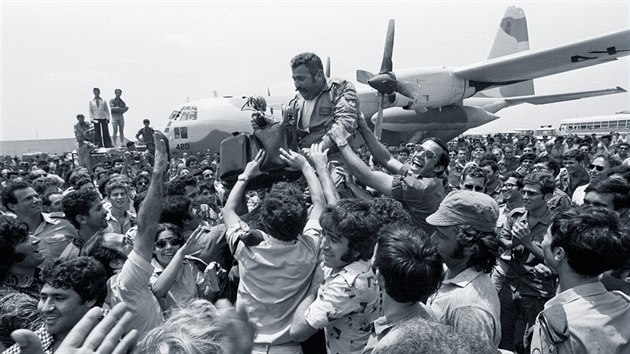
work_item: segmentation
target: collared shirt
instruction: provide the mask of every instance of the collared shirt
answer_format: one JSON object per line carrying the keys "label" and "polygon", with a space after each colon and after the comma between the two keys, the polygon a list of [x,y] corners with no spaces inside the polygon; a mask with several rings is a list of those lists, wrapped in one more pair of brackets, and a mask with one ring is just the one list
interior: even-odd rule
{"label": "collared shirt", "polygon": [[[295,310],[307,292],[319,259],[321,237],[320,232],[321,228],[317,220],[308,220],[302,234],[293,241],[281,241],[259,230],[252,229],[243,221],[230,226],[226,233],[228,244],[234,256],[239,262],[240,281],[238,286],[237,303],[251,309],[250,317],[257,319],[258,327],[254,343],[259,344],[283,344],[292,342],[289,332]],[[256,232],[261,238],[259,243],[253,244],[243,240],[251,232]]]}
{"label": "collared shirt", "polygon": [[86,122],[82,123],[84,124],[78,123],[74,124],[74,132],[78,147],[82,147],[83,146],[87,144],[85,143],[91,143],[93,139],[92,138],[88,132],[88,130],[92,129],[92,125]]}
{"label": "collared shirt", "polygon": [[311,117],[306,118],[302,118],[303,110],[302,97],[298,94],[289,104],[295,117],[285,117],[285,123],[292,124],[297,126],[298,122],[308,120],[308,134],[301,133],[298,140],[301,147],[310,147],[312,143],[325,142],[334,146],[328,133],[333,125],[340,125],[350,134],[354,131],[357,125],[356,121],[359,110],[359,102],[354,85],[350,82],[342,79],[334,78],[330,78],[326,80],[326,85],[320,94],[317,96],[316,101]]}
{"label": "collared shirt", "polygon": [[[176,308],[181,308],[186,306],[188,302],[203,295],[198,288],[205,280],[202,273],[197,269],[195,265],[187,260],[184,260],[182,265],[171,286],[167,293],[163,299],[159,299],[163,312]],[[152,287],[163,272],[165,268],[160,265],[154,257],[151,262],[154,267],[154,271],[151,277],[150,283]]]}
{"label": "collared shirt", "polygon": [[458,332],[478,335],[492,342],[498,347],[501,336],[500,309],[500,303],[496,289],[488,274],[468,268],[451,279],[445,279],[436,293],[429,299],[428,303],[440,321],[451,326]]}
{"label": "collared shirt", "polygon": [[43,219],[39,226],[32,232],[32,235],[37,236],[41,240],[38,244],[38,250],[43,255],[47,262],[51,262],[59,258],[66,247],[69,243],[69,239],[77,236],[77,230],[67,219],[54,219],[45,213],[41,213]]}
{"label": "collared shirt", "polygon": [[107,217],[108,226],[105,232],[112,232],[121,234],[125,234],[131,228],[136,225],[136,216],[125,210],[125,218],[122,225],[120,223],[112,214],[111,209],[107,213],[106,219]]}
{"label": "collared shirt", "polygon": [[586,193],[586,189],[590,184],[591,183],[580,186],[578,186],[575,190],[571,198],[573,204],[578,205],[578,206],[584,204],[584,200]]}
{"label": "collared shirt", "polygon": [[108,302],[112,307],[119,302],[123,302],[127,305],[134,316],[129,325],[129,329],[136,329],[140,332],[139,337],[144,336],[147,332],[161,324],[164,320],[160,305],[150,288],[149,281],[154,269],[150,262],[147,261],[134,251],[132,251],[125,262],[120,273],[114,276],[108,280],[109,290],[111,291]]}
{"label": "collared shirt", "polygon": [[541,321],[544,317],[546,311],[555,305],[561,305],[564,309],[568,325],[569,339],[561,343],[556,344],[557,352],[600,354],[630,353],[630,297],[618,291],[608,292],[600,281],[577,286],[559,293],[545,304],[545,310],[538,316],[534,328],[531,353],[542,353],[542,347],[550,348],[551,342],[547,332],[543,327]]}
{"label": "collared shirt", "polygon": [[396,312],[385,315],[378,318],[372,323],[372,331],[367,344],[361,354],[367,354],[371,353],[375,345],[384,337],[396,326],[408,320],[415,318],[421,318],[428,321],[437,322],[438,320],[436,316],[433,312],[430,307],[420,302],[417,302],[400,309]]}
{"label": "collared shirt", "polygon": [[110,120],[110,114],[108,106],[106,101],[101,98],[94,98],[89,103],[89,111],[90,119],[95,120]]}
{"label": "collared shirt", "polygon": [[[392,197],[401,202],[412,218],[415,224],[423,229],[430,236],[436,229],[425,221],[427,217],[437,211],[440,204],[446,194],[441,178],[436,177],[430,178],[418,178],[414,176],[406,176],[405,178],[403,173],[393,176],[392,189]],[[404,172],[405,166],[400,171]]]}
{"label": "collared shirt", "polygon": [[371,332],[371,323],[379,316],[379,291],[375,281],[375,276],[372,271],[370,261],[359,260],[336,270],[324,266],[325,279],[318,289],[317,298],[308,308],[305,313],[305,320],[312,327],[318,329],[325,328],[327,354],[343,354],[360,353],[366,345]]}
{"label": "collared shirt", "polygon": [[540,246],[546,232],[553,220],[554,213],[548,209],[538,221],[534,225],[528,224],[528,211],[524,208],[517,208],[510,212],[506,223],[501,232],[501,237],[512,240],[513,244],[512,249],[512,256],[509,262],[505,277],[506,283],[510,287],[513,292],[517,291],[522,295],[540,297],[552,297],[555,291],[555,282],[553,278],[542,275],[534,270],[535,266],[543,262],[515,239],[512,236],[511,229],[515,223],[525,221],[529,228],[532,242],[536,245]]}
{"label": "collared shirt", "polygon": [[[547,201],[547,205],[550,210],[554,213],[554,215],[565,210],[572,207],[572,202],[570,197],[564,192],[560,188],[555,188],[551,198]],[[581,186],[577,189],[582,188]]]}

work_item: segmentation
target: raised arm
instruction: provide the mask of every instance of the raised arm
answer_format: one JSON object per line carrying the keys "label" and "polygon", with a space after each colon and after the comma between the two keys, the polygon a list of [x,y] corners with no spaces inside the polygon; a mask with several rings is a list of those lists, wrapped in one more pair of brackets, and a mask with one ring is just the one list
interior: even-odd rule
{"label": "raised arm", "polygon": [[263,159],[265,154],[264,150],[260,150],[254,159],[247,164],[243,173],[238,178],[235,185],[229,195],[224,207],[223,212],[224,223],[228,228],[241,220],[237,212],[237,208],[243,195],[246,186],[249,179],[255,177],[260,174],[259,166]]}
{"label": "raised arm", "polygon": [[331,136],[339,148],[347,169],[363,184],[373,188],[384,194],[391,196],[392,194],[392,190],[393,177],[382,172],[378,171],[372,171],[354,152],[349,145],[345,137],[346,134],[341,127],[333,127],[331,130]]}
{"label": "raised arm", "polygon": [[363,116],[361,116],[357,119],[358,125],[357,130],[360,132],[370,151],[376,163],[386,168],[386,170],[393,174],[397,174],[403,165],[400,161],[392,157],[390,153],[384,145],[380,142],[369,128]]}
{"label": "raised arm", "polygon": [[167,168],[168,162],[165,141],[159,138],[158,134],[154,132],[154,142],[156,147],[155,158],[155,162],[150,184],[147,193],[147,195],[142,204],[137,218],[138,222],[138,231],[137,236],[134,241],[134,251],[144,258],[147,262],[151,261],[155,235],[161,212],[164,189],[163,175]]}
{"label": "raised arm", "polygon": [[327,158],[328,150],[322,151],[321,144],[313,144],[309,151],[309,157],[319,177],[325,198],[327,203],[332,205],[337,202],[340,198],[339,194],[330,174],[327,164],[328,162]]}
{"label": "raised arm", "polygon": [[318,220],[320,215],[326,206],[326,200],[319,180],[313,169],[308,162],[305,157],[300,154],[290,150],[286,152],[284,149],[280,148],[281,153],[280,158],[284,161],[288,163],[290,167],[297,168],[301,170],[307,182],[312,201],[313,207],[309,216],[309,219],[314,220]]}

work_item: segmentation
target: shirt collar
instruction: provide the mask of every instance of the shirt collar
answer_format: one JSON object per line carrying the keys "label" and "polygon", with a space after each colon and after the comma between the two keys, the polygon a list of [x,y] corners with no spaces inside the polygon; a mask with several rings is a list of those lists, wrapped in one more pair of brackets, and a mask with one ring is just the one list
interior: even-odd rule
{"label": "shirt collar", "polygon": [[468,268],[451,279],[446,279],[441,283],[446,284],[452,284],[461,287],[465,287],[480,275],[483,273],[472,268]]}
{"label": "shirt collar", "polygon": [[564,291],[558,294],[550,300],[545,304],[545,309],[555,304],[565,304],[574,301],[578,299],[595,295],[599,295],[608,292],[604,285],[600,281],[596,281],[591,283],[583,284]]}

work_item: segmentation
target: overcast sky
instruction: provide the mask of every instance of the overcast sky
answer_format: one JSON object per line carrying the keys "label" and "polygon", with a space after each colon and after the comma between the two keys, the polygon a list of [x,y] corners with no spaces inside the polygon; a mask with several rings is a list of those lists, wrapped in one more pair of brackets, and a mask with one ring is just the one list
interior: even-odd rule
{"label": "overcast sky", "polygon": [[[179,103],[212,96],[213,89],[222,95],[242,95],[265,94],[268,87],[273,95],[293,95],[288,61],[298,52],[313,51],[323,58],[331,56],[333,75],[356,81],[356,69],[379,70],[388,18],[396,19],[394,68],[441,65],[456,66],[479,62],[486,57],[505,9],[512,4],[523,8],[528,21],[531,50],[545,49],[629,27],[629,4],[627,0],[593,1],[343,2],[255,2],[93,1],[2,1],[2,120],[0,126],[0,140],[73,137],[72,127],[77,113],[86,114],[93,87],[100,87],[103,99],[112,99],[114,88],[121,88],[129,110],[125,115],[127,135],[131,137],[142,125],[142,119],[151,118],[154,127],[162,127],[171,112]],[[536,127],[542,124],[556,125],[564,118],[608,114],[629,109],[628,93],[543,106],[524,105],[501,110],[500,119],[476,131],[495,131]],[[630,61],[627,57],[618,61],[535,80],[536,94],[549,94],[628,86]]]}

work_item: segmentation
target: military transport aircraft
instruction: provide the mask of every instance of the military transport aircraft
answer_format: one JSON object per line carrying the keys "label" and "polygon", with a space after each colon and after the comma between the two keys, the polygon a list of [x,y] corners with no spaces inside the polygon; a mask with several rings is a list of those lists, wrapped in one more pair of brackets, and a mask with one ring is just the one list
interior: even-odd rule
{"label": "military transport aircraft", "polygon": [[[607,62],[630,54],[630,30],[625,30],[546,50],[530,51],[526,19],[522,9],[509,6],[503,18],[487,59],[482,62],[457,68],[441,67],[393,69],[394,20],[389,21],[382,64],[377,75],[363,70],[357,70],[357,81],[369,85],[372,89],[357,87],[362,114],[374,123],[375,134],[388,144],[418,141],[427,136],[434,136],[449,140],[469,129],[482,125],[499,118],[495,113],[504,108],[522,103],[545,104],[624,92],[620,87],[610,89],[547,95],[534,95],[533,79]],[[250,122],[253,111],[259,110],[278,121],[282,119],[282,110],[292,97],[270,95],[263,99],[245,96],[239,97],[225,96],[205,99],[180,105],[170,116],[164,131],[169,140],[172,154],[186,153],[193,154],[218,151],[220,141],[235,132],[252,132]],[[329,64],[325,71],[329,77]]]}

